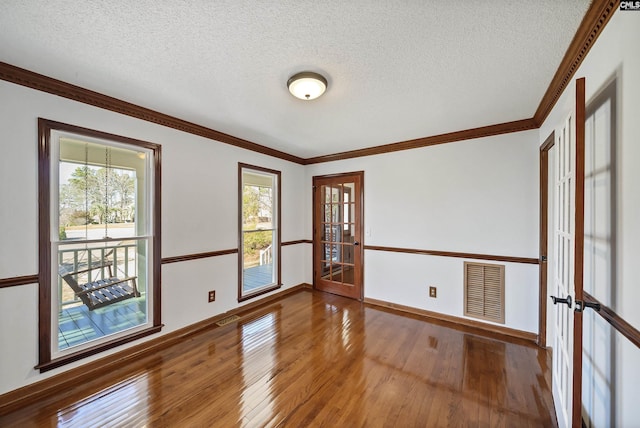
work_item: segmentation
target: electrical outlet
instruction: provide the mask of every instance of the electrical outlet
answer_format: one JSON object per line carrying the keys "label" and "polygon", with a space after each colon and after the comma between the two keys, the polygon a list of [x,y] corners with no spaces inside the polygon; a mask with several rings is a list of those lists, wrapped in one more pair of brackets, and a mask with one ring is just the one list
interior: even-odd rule
{"label": "electrical outlet", "polygon": [[437,291],[436,287],[432,286],[430,286],[429,289],[429,296],[432,298],[436,298],[437,296]]}
{"label": "electrical outlet", "polygon": [[214,302],[215,300],[215,290],[213,290],[208,292],[208,302]]}

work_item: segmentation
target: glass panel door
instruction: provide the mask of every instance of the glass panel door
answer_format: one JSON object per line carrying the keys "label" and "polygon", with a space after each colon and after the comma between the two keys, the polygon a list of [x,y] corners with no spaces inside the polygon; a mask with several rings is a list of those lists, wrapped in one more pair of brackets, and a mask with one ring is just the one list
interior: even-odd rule
{"label": "glass panel door", "polygon": [[313,180],[317,182],[315,187],[316,231],[315,241],[316,249],[316,274],[314,279],[317,287],[326,291],[357,298],[361,298],[361,259],[362,249],[360,236],[361,212],[360,191],[362,179],[361,173],[332,177],[317,177]]}

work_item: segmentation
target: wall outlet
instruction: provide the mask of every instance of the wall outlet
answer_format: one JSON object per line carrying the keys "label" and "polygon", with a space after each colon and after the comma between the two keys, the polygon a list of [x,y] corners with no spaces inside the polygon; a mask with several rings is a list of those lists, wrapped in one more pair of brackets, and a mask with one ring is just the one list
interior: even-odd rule
{"label": "wall outlet", "polygon": [[437,296],[437,291],[436,287],[432,286],[430,286],[429,289],[429,297],[434,298],[438,297]]}
{"label": "wall outlet", "polygon": [[214,302],[215,300],[215,290],[213,290],[208,292],[208,302]]}

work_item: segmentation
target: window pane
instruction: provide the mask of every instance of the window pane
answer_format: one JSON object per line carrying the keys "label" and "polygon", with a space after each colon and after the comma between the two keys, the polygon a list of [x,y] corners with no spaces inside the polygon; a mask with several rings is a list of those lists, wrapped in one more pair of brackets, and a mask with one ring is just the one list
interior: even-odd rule
{"label": "window pane", "polygon": [[343,262],[346,263],[350,264],[354,264],[354,246],[352,245],[347,244],[343,245]]}
{"label": "window pane", "polygon": [[331,190],[331,201],[334,203],[339,203],[340,201],[341,189],[341,185],[337,185],[337,187],[332,187]]}
{"label": "window pane", "polygon": [[331,263],[329,262],[323,261],[321,267],[321,275],[323,279],[328,279],[330,274],[331,268]]}
{"label": "window pane", "polygon": [[149,235],[150,222],[144,221],[136,222],[136,218],[143,219],[150,218],[146,204],[148,200],[143,194],[147,190],[148,152],[140,148],[131,149],[81,140],[74,138],[60,137],[59,186],[59,239],[96,239]]}
{"label": "window pane", "polygon": [[341,260],[341,247],[339,244],[335,244],[330,246],[330,250],[331,252],[329,261],[330,260],[334,262],[340,262]]}
{"label": "window pane", "polygon": [[342,279],[343,283],[353,285],[354,283],[354,278],[355,270],[353,266],[344,265],[343,268],[343,277]]}
{"label": "window pane", "polygon": [[331,259],[331,245],[328,243],[323,242],[322,245],[322,260],[325,261],[330,261]]}
{"label": "window pane", "polygon": [[269,229],[273,229],[273,189],[269,187],[245,184],[243,188],[243,230]]}
{"label": "window pane", "polygon": [[260,231],[258,232],[245,232],[243,245],[244,251],[244,263],[243,270],[244,274],[243,291],[248,292],[274,283],[274,272],[273,231]]}
{"label": "window pane", "polygon": [[330,224],[323,223],[322,229],[321,232],[321,241],[326,241],[330,240],[331,236]]}
{"label": "window pane", "polygon": [[342,282],[342,266],[338,265],[333,265],[331,275],[329,279],[332,281],[338,282]]}
{"label": "window pane", "polygon": [[332,206],[332,210],[331,221],[335,223],[341,221],[340,214],[341,214],[340,209],[341,209],[341,205],[335,204],[333,205]]}
{"label": "window pane", "polygon": [[58,309],[58,350],[61,351],[137,327],[148,322],[148,301],[147,272],[139,270],[147,254],[147,241],[123,241],[116,244],[94,243],[90,245],[74,244],[61,244],[58,249],[59,265],[59,275],[57,295]]}
{"label": "window pane", "polygon": [[239,299],[248,294],[252,295],[261,289],[270,287],[278,283],[277,273],[278,259],[278,222],[277,179],[279,175],[269,172],[241,167],[241,221],[242,232],[241,253],[242,275]]}
{"label": "window pane", "polygon": [[323,207],[324,216],[323,217],[325,222],[330,222],[332,221],[331,208],[331,204],[324,204]]}
{"label": "window pane", "polygon": [[149,325],[149,304],[153,287],[149,286],[152,259],[149,255],[151,215],[148,203],[152,198],[150,165],[151,151],[135,146],[130,148],[119,145],[86,140],[82,137],[61,135],[58,140],[59,157],[57,161],[57,198],[58,204],[57,221],[52,228],[52,255],[56,269],[52,292],[55,310],[52,319],[54,354],[69,352],[111,339],[113,335],[121,335],[128,330]]}
{"label": "window pane", "polygon": [[326,204],[331,202],[331,188],[327,186],[323,185],[321,187],[321,191],[323,196],[322,198]]}

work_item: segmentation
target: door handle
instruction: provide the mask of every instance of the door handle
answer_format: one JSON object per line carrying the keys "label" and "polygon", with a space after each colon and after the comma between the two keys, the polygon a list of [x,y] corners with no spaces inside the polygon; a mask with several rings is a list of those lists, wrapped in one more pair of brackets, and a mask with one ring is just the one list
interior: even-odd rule
{"label": "door handle", "polygon": [[600,303],[592,302],[588,302],[584,301],[576,300],[576,306],[575,311],[577,312],[581,312],[586,308],[591,308],[596,311],[599,312],[601,308],[601,307]]}
{"label": "door handle", "polygon": [[552,300],[554,305],[559,304],[557,303],[563,304],[567,304],[567,305],[570,309],[572,306],[572,299],[571,295],[568,295],[567,298],[559,298],[554,296],[550,296],[550,297]]}
{"label": "door handle", "polygon": [[354,241],[354,245],[353,243],[354,246],[359,246],[360,244],[360,242],[358,241]]}

